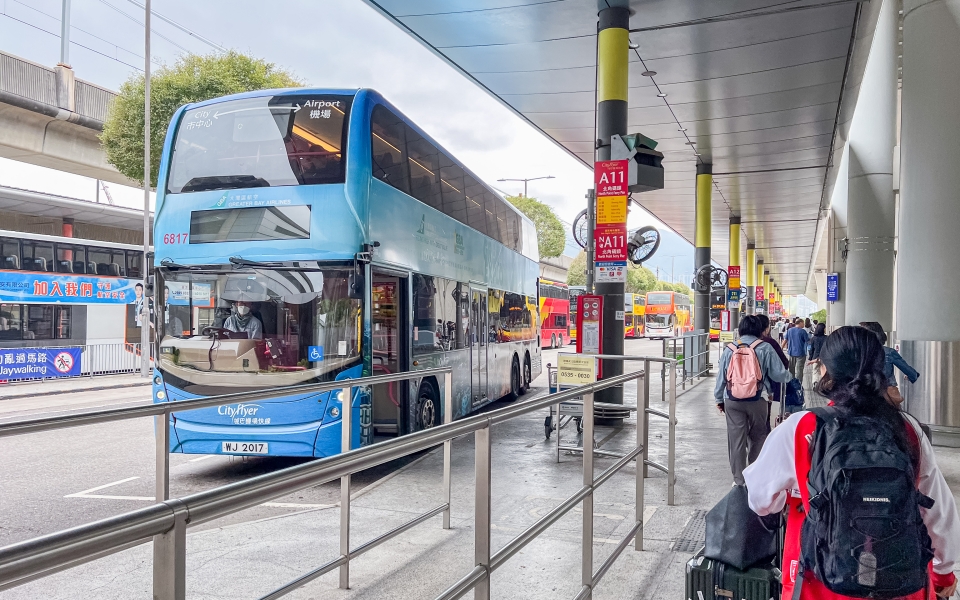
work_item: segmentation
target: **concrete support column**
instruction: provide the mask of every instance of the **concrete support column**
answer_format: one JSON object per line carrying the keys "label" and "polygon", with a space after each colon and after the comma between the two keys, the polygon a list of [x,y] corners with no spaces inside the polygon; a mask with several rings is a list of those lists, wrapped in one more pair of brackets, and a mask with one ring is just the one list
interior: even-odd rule
{"label": "concrete support column", "polygon": [[[740,259],[741,253],[740,249],[741,227],[741,221],[740,217],[731,217],[730,220],[728,267],[740,267],[741,262]],[[734,305],[729,307],[731,327],[734,331],[739,326],[740,315],[739,302]],[[736,280],[728,279],[728,289],[734,289],[739,291],[741,284],[739,276]]]}
{"label": "concrete support column", "polygon": [[757,279],[756,274],[757,269],[756,264],[757,260],[755,247],[755,243],[748,243],[746,252],[745,277],[747,291],[745,303],[746,314],[755,314],[755,288]]}
{"label": "concrete support column", "polygon": [[960,445],[960,312],[951,305],[960,295],[960,273],[955,262],[960,255],[960,171],[957,167],[960,162],[960,120],[956,108],[960,92],[960,13],[956,0],[905,0],[903,7],[903,56],[899,238],[897,297],[897,330],[903,356],[921,373],[917,383],[900,385],[907,411],[931,426],[934,443]]}
{"label": "concrete support column", "polygon": [[895,206],[893,187],[893,151],[896,144],[898,6],[894,0],[884,0],[866,66],[849,134],[848,193],[847,208],[848,232],[846,325],[855,325],[863,321],[878,321],[888,332],[893,323]]}
{"label": "concrete support column", "polygon": [[[694,267],[695,273],[704,266],[709,266],[711,262],[711,243],[712,235],[711,228],[712,206],[712,164],[697,164],[696,185],[695,235],[695,246]],[[694,294],[694,329],[704,332],[709,332],[710,326],[710,293],[709,289],[705,292],[697,290]]]}
{"label": "concrete support column", "polygon": [[[629,10],[624,7],[611,7],[599,11],[597,85],[597,146],[596,161],[609,160],[611,136],[615,134],[625,135],[627,131],[627,112],[629,57]],[[596,283],[595,292],[604,297],[603,312],[602,345],[604,354],[622,355],[624,343],[624,321],[615,319],[618,311],[622,314],[624,305],[625,283]],[[623,404],[622,387],[604,389],[597,393],[596,402]],[[602,372],[605,377],[623,374],[623,363],[619,361],[603,361]],[[604,411],[598,409],[597,414],[602,415]]]}

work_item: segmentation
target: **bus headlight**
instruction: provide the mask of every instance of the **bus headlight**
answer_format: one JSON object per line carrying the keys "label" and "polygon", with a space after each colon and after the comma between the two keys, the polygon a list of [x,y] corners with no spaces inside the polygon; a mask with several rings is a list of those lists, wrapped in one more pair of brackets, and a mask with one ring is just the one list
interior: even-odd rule
{"label": "bus headlight", "polygon": [[160,376],[158,375],[157,377],[156,375],[153,381],[155,385],[160,385],[162,384],[162,380]]}
{"label": "bus headlight", "polygon": [[156,393],[156,398],[159,400],[164,400],[166,396],[165,392],[161,390]]}
{"label": "bus headlight", "polygon": [[329,414],[332,418],[336,418],[340,416],[340,411],[338,407],[334,406],[329,409]]}

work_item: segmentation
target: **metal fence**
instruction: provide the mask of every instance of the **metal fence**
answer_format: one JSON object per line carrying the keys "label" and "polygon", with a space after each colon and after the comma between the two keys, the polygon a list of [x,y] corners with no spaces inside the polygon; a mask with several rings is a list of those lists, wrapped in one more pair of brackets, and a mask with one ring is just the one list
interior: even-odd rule
{"label": "metal fence", "polygon": [[[444,377],[444,425],[351,451],[350,446],[350,410],[344,410],[344,453],[169,501],[169,413],[195,408],[267,399],[268,392],[251,392],[138,407],[114,409],[0,425],[0,437],[152,415],[156,418],[157,505],[1,548],[0,549],[0,591],[130,548],[153,539],[153,595],[156,600],[181,600],[185,599],[186,561],[186,528],[223,517],[314,485],[341,479],[340,555],[261,598],[276,599],[330,571],[338,568],[341,588],[349,587],[349,562],[365,552],[436,515],[443,514],[443,528],[450,528],[450,470],[453,439],[473,433],[475,441],[475,567],[437,598],[447,600],[459,598],[473,589],[477,599],[489,599],[491,573],[571,510],[582,503],[583,523],[581,588],[576,598],[590,598],[595,586],[632,541],[636,549],[642,549],[644,472],[636,468],[635,523],[610,556],[595,571],[593,556],[593,492],[646,450],[646,411],[638,411],[637,445],[598,476],[594,476],[593,425],[594,392],[636,379],[639,390],[647,391],[645,371],[634,371],[595,383],[452,422],[451,371],[449,367],[283,389],[283,394],[341,390],[342,398],[351,398],[351,388],[429,376]],[[579,397],[584,402],[583,487],[494,553],[491,545],[491,426]],[[354,473],[443,444],[443,484],[440,504],[406,523],[358,546],[350,544],[350,476]],[[666,360],[675,381],[676,362]],[[676,387],[670,385],[671,403],[675,402]],[[656,356],[648,361],[665,361]]]}
{"label": "metal fence", "polygon": [[[696,380],[708,375],[712,366],[709,361],[710,356],[709,333],[691,332],[678,337],[666,338],[662,340],[663,347],[662,354],[664,358],[674,359],[678,362],[681,375],[677,384],[684,390],[688,382],[692,384]],[[662,373],[661,378],[663,382],[664,375]]]}
{"label": "metal fence", "polygon": [[[40,348],[51,350],[81,348],[79,373],[75,375],[65,375],[54,377],[30,377],[18,378],[13,376],[6,380],[13,384],[22,383],[31,383],[39,381],[50,381],[58,379],[122,374],[138,372],[140,367],[140,344],[118,343],[98,344],[64,346],[44,346]],[[23,347],[25,348],[6,348],[5,350],[14,350],[26,353],[39,348]]]}

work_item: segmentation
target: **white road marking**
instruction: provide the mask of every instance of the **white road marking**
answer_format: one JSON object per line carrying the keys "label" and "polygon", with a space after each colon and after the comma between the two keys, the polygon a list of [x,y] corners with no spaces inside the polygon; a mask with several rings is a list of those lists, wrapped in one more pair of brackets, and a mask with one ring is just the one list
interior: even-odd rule
{"label": "white road marking", "polygon": [[191,459],[187,462],[198,462],[206,460],[212,458],[213,458],[217,455],[204,455],[206,456],[201,456],[197,458]]}
{"label": "white road marking", "polygon": [[138,476],[131,477],[96,487],[83,491],[72,494],[66,495],[65,498],[76,497],[88,497],[90,493],[138,479],[141,478]]}
{"label": "white road marking", "polygon": [[86,494],[74,494],[66,497],[82,498],[89,499],[127,500],[142,501],[155,501],[155,497],[135,496],[100,495]]}
{"label": "white road marking", "polygon": [[332,504],[321,504],[299,503],[273,502],[267,502],[260,505],[265,507],[286,508],[332,508],[338,506],[340,503]]}

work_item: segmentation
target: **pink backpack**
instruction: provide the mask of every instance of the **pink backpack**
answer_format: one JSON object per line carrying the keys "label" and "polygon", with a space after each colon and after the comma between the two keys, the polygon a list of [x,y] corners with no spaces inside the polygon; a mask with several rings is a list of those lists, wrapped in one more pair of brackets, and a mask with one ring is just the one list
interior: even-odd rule
{"label": "pink backpack", "polygon": [[763,375],[758,357],[755,352],[755,347],[764,342],[759,339],[748,346],[744,344],[738,346],[732,343],[727,346],[732,352],[726,373],[727,387],[731,398],[746,400],[756,398],[761,389],[761,384],[763,380]]}

